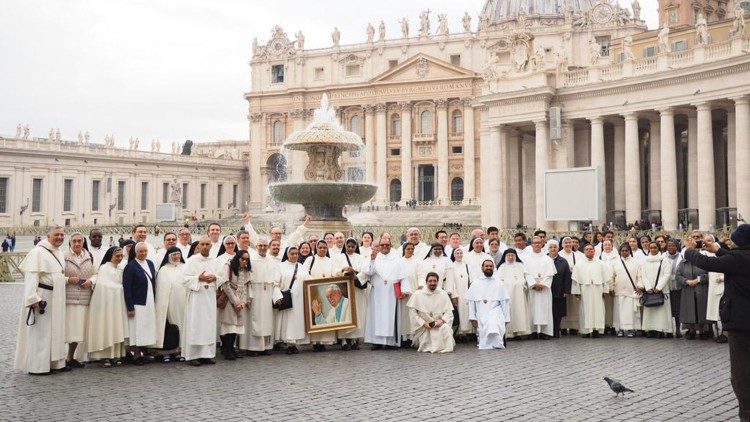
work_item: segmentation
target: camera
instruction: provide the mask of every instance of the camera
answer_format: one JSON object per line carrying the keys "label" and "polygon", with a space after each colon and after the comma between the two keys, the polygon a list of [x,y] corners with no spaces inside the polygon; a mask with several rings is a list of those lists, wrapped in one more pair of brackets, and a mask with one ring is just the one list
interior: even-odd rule
{"label": "camera", "polygon": [[431,322],[429,323],[429,327],[434,328],[435,324],[434,320],[433,322]]}
{"label": "camera", "polygon": [[42,300],[43,301],[38,302],[39,315],[40,314],[44,314],[47,306],[47,302]]}
{"label": "camera", "polygon": [[696,248],[698,249],[702,249],[703,247],[703,241],[701,240],[697,240],[696,243]]}

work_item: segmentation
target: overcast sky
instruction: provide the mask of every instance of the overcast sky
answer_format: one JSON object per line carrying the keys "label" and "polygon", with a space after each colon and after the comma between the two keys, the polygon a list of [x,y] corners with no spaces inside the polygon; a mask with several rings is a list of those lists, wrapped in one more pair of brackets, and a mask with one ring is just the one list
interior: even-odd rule
{"label": "overcast sky", "polygon": [[[89,130],[92,142],[101,143],[105,134],[114,134],[119,145],[126,145],[128,137],[140,137],[142,149],[146,149],[150,139],[160,139],[164,152],[172,141],[197,140],[248,139],[247,104],[241,95],[249,89],[249,60],[253,36],[262,44],[268,40],[271,28],[278,23],[292,39],[296,31],[302,30],[306,38],[306,49],[331,46],[330,32],[335,25],[341,30],[341,44],[364,42],[366,22],[386,21],[388,39],[398,32],[398,18],[408,16],[413,28],[422,9],[431,8],[434,29],[436,13],[447,13],[452,33],[458,31],[462,14],[467,10],[475,17],[485,0],[380,0],[371,2],[330,0],[307,1],[193,0],[0,0],[0,134],[14,135],[17,123],[30,124],[31,136],[46,137],[51,127],[60,128],[63,139],[75,139],[79,131]],[[651,28],[656,26],[656,0],[641,0],[642,14]],[[629,7],[630,0],[619,0]]]}

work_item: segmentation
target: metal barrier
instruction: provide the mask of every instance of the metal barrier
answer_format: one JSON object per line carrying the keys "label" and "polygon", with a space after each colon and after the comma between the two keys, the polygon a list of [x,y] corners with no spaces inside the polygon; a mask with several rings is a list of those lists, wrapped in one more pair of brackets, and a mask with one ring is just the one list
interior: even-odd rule
{"label": "metal barrier", "polygon": [[23,278],[23,274],[19,267],[20,264],[26,255],[26,253],[12,252],[0,253],[0,282],[6,282],[19,281]]}

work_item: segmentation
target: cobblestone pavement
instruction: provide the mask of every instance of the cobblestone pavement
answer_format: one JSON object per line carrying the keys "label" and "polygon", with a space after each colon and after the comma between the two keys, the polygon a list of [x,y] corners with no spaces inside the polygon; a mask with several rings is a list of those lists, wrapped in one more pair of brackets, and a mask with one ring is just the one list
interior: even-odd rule
{"label": "cobblestone pavement", "polygon": [[[596,339],[564,338],[558,341],[513,341],[505,351],[480,351],[469,345],[459,345],[455,353],[444,355],[421,354],[414,351],[332,351],[319,354],[305,351],[295,356],[278,354],[229,362],[219,359],[218,365],[195,368],[180,363],[104,368],[95,363],[67,374],[33,377],[11,370],[22,285],[1,284],[0,295],[0,420],[58,421],[105,420],[127,421],[132,420],[298,420],[321,421],[344,420],[404,420],[479,421],[483,420],[564,421],[604,420],[625,421],[720,421],[737,419],[737,403],[730,386],[727,346],[706,341],[627,339],[608,338]],[[637,392],[625,398],[615,398],[601,377],[613,376]]]}

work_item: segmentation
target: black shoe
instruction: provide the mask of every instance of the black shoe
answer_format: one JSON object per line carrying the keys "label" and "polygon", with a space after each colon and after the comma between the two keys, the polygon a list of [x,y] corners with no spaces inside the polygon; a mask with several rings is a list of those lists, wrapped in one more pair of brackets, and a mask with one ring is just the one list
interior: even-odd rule
{"label": "black shoe", "polygon": [[34,376],[45,376],[50,375],[54,372],[50,371],[48,372],[44,372],[38,373],[30,372],[27,374]]}
{"label": "black shoe", "polygon": [[566,329],[561,329],[558,335],[558,338],[561,334],[563,336],[567,336],[568,334],[568,330]]}
{"label": "black shoe", "polygon": [[344,351],[349,351],[351,349],[351,345],[344,340],[344,341],[341,346],[341,349]]}
{"label": "black shoe", "polygon": [[223,354],[225,360],[233,361],[237,359],[233,352],[232,351],[228,351]]}
{"label": "black shoe", "polygon": [[74,359],[70,361],[66,361],[66,366],[69,366],[73,368],[82,368],[86,365],[80,362],[75,359]]}
{"label": "black shoe", "polygon": [[683,337],[682,333],[679,331],[678,330],[675,334],[675,337],[679,339]]}
{"label": "black shoe", "polygon": [[270,356],[271,354],[272,353],[268,350],[264,350],[260,352],[259,351],[259,355],[264,356]]}
{"label": "black shoe", "polygon": [[143,357],[140,357],[133,360],[133,364],[137,366],[141,366],[145,364]]}
{"label": "black shoe", "polygon": [[406,349],[411,348],[412,344],[412,340],[405,340],[401,342],[401,348]]}
{"label": "black shoe", "polygon": [[292,351],[293,347],[292,346],[288,346],[285,351],[285,353],[288,355],[290,355],[294,352]]}
{"label": "black shoe", "polygon": [[714,341],[717,343],[722,344],[727,343],[728,341],[727,337],[723,334],[720,334]]}
{"label": "black shoe", "polygon": [[243,354],[238,350],[232,350],[232,352],[234,355],[236,359],[240,359],[244,358],[244,354]]}
{"label": "black shoe", "polygon": [[657,334],[657,338],[662,339],[666,338],[665,337],[665,333],[663,332],[658,332]]}
{"label": "black shoe", "polygon": [[540,338],[539,333],[535,333],[537,332],[530,334],[529,337],[531,339],[538,339]]}
{"label": "black shoe", "polygon": [[196,360],[192,360],[188,361],[188,363],[190,366],[199,367],[202,365],[199,359],[194,359]]}
{"label": "black shoe", "polygon": [[582,334],[581,337],[584,338],[591,338],[591,334]]}
{"label": "black shoe", "polygon": [[273,351],[280,351],[284,349],[283,344],[284,343],[275,343],[273,347]]}
{"label": "black shoe", "polygon": [[539,338],[542,340],[550,340],[552,337],[543,333],[541,333],[540,335],[539,333]]}
{"label": "black shoe", "polygon": [[351,345],[351,350],[359,350],[360,348],[358,341],[354,341]]}
{"label": "black shoe", "polygon": [[387,350],[395,350],[398,348],[395,346],[386,345],[385,347],[384,345],[384,349]]}
{"label": "black shoe", "polygon": [[375,344],[371,346],[371,350],[381,350],[383,349],[383,345],[377,344]]}
{"label": "black shoe", "polygon": [[578,335],[579,331],[575,329],[570,329],[569,331],[570,335],[575,336],[573,335]]}
{"label": "black shoe", "polygon": [[211,365],[216,364],[216,361],[214,359],[210,358],[200,358],[202,359],[198,359],[201,364],[206,364]]}
{"label": "black shoe", "polygon": [[600,334],[598,330],[593,330],[592,334],[592,338],[600,338]]}

